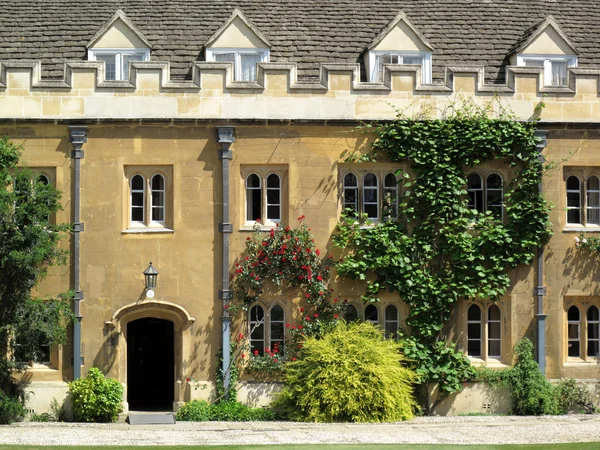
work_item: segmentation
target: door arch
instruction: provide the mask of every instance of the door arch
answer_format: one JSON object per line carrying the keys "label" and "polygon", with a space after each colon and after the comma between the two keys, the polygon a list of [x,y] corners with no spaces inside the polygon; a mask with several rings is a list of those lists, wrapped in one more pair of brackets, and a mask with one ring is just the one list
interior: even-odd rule
{"label": "door arch", "polygon": [[129,411],[128,396],[128,324],[139,319],[161,319],[173,323],[173,353],[174,357],[173,400],[172,409],[177,410],[184,402],[185,374],[188,369],[184,362],[189,361],[190,357],[189,353],[191,337],[191,327],[196,320],[181,306],[173,303],[156,300],[148,300],[141,302],[130,304],[118,309],[113,315],[111,320],[105,324],[112,332],[117,345],[117,356],[118,362],[116,369],[116,378],[125,386],[123,402],[124,413]]}

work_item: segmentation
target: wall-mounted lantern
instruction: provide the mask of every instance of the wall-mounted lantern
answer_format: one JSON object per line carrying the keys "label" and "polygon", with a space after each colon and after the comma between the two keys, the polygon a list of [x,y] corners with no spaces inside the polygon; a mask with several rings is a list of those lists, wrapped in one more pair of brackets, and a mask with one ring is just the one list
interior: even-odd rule
{"label": "wall-mounted lantern", "polygon": [[146,297],[150,298],[154,298],[154,293],[153,289],[156,289],[158,272],[152,265],[151,261],[149,266],[143,273],[145,277]]}

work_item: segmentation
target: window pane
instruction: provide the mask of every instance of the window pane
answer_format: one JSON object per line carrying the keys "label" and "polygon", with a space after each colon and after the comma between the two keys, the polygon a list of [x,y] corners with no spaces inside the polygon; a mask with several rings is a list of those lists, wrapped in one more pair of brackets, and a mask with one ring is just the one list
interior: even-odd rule
{"label": "window pane", "polygon": [[116,80],[116,55],[100,55],[96,54],[96,60],[101,62],[105,62],[105,80]]}
{"label": "window pane", "polygon": [[388,305],[385,311],[385,320],[388,321],[397,321],[398,319],[398,315],[397,308],[393,305]]}
{"label": "window pane", "polygon": [[588,339],[596,339],[600,338],[599,334],[599,324],[597,323],[588,323]]}
{"label": "window pane", "polygon": [[356,176],[352,173],[348,173],[344,178],[343,186],[344,186],[343,193],[344,191],[343,205],[343,209],[349,208],[357,212],[358,210],[358,181]]}
{"label": "window pane", "polygon": [[566,86],[567,82],[567,61],[551,61],[552,79],[552,86]]}
{"label": "window pane", "polygon": [[348,304],[346,308],[346,310],[344,314],[344,319],[349,322],[352,321],[357,320],[359,316],[358,315],[358,311],[356,307],[354,305]]}
{"label": "window pane", "polygon": [[501,335],[501,326],[500,322],[489,322],[488,325],[488,337],[491,339],[499,339]]}
{"label": "window pane", "polygon": [[421,65],[422,63],[422,58],[418,56],[403,56],[402,59],[402,64],[412,64]]}
{"label": "window pane", "polygon": [[475,210],[479,212],[483,212],[483,187],[482,178],[477,173],[473,173],[468,175],[467,183],[468,201],[468,207]]}
{"label": "window pane", "polygon": [[277,189],[268,188],[267,191],[267,203],[270,204],[279,204],[280,202],[280,191],[277,187]]}
{"label": "window pane", "polygon": [[281,210],[279,206],[273,206],[269,205],[267,208],[267,218],[271,221],[277,221],[281,220]]}
{"label": "window pane", "polygon": [[143,177],[137,175],[133,177],[132,182],[132,189],[137,190],[143,190],[144,188],[144,181]]}
{"label": "window pane", "polygon": [[543,68],[544,66],[544,60],[540,60],[526,59],[525,61],[524,59],[525,66],[530,67],[539,67]]}
{"label": "window pane", "polygon": [[469,307],[468,312],[468,320],[471,321],[480,321],[481,319],[481,312],[480,307],[474,304]]}
{"label": "window pane", "polygon": [[568,356],[571,357],[577,357],[580,355],[579,342],[577,341],[572,341],[567,345],[569,345],[568,350]]}
{"label": "window pane", "polygon": [[138,53],[134,54],[124,54],[122,57],[123,62],[122,73],[122,80],[128,80],[129,78],[129,62],[139,61],[143,61],[144,59],[144,54]]}
{"label": "window pane", "polygon": [[488,310],[488,320],[491,321],[499,321],[500,319],[500,310],[498,306],[496,305],[491,305]]}
{"label": "window pane", "polygon": [[263,339],[264,337],[264,323],[260,323],[262,324],[252,324],[251,331],[251,340]]}
{"label": "window pane", "polygon": [[163,222],[165,219],[165,190],[164,192],[165,184],[164,179],[161,175],[157,174],[152,177],[151,182],[151,187],[152,209],[151,220],[156,221]]}
{"label": "window pane", "polygon": [[568,325],[568,338],[571,339],[579,339],[579,324],[577,323],[571,323],[569,324]]}
{"label": "window pane", "polygon": [[581,223],[580,214],[580,210],[578,209],[574,209],[572,210],[568,210],[567,213],[567,223],[576,224],[577,224]]}
{"label": "window pane", "polygon": [[368,305],[365,309],[365,320],[371,322],[378,323],[378,312],[377,308],[373,305]]}
{"label": "window pane", "polygon": [[262,58],[261,54],[240,54],[241,62],[241,81],[255,81],[257,74],[257,63],[261,62]]}
{"label": "window pane", "polygon": [[276,341],[282,341],[284,336],[284,326],[283,322],[272,322],[271,325],[271,342]]}
{"label": "window pane", "polygon": [[234,62],[235,58],[235,54],[233,53],[220,53],[214,55],[216,63],[217,62]]}
{"label": "window pane", "polygon": [[350,173],[346,175],[344,179],[344,185],[347,187],[351,187],[349,186],[356,187],[357,187],[358,183],[357,182],[357,178],[354,174]]}
{"label": "window pane", "polygon": [[376,188],[377,184],[377,179],[376,175],[372,174],[373,173],[369,173],[365,175],[364,180],[364,185],[373,187],[374,185]]}
{"label": "window pane", "polygon": [[491,357],[501,357],[501,341],[499,340],[489,340],[488,343],[488,356]]}
{"label": "window pane", "polygon": [[588,321],[599,321],[600,319],[600,313],[599,309],[595,306],[591,306],[588,310],[587,317]]}
{"label": "window pane", "polygon": [[364,176],[363,181],[363,212],[366,213],[369,219],[379,219],[378,181],[377,176],[371,173],[369,173]]}
{"label": "window pane", "polygon": [[267,181],[267,187],[270,188],[279,188],[280,186],[280,179],[278,175],[272,174],[268,176]]}
{"label": "window pane", "polygon": [[579,309],[575,306],[571,306],[568,311],[568,321],[579,321],[580,319],[580,313]]}
{"label": "window pane", "polygon": [[247,188],[247,220],[252,221],[262,218],[262,197],[260,188]]}
{"label": "window pane", "polygon": [[572,176],[567,179],[567,190],[574,190],[579,191],[580,187],[580,182],[578,178],[574,176]]}
{"label": "window pane", "polygon": [[164,178],[160,175],[154,175],[152,179],[151,186],[153,190],[164,190]]}
{"label": "window pane", "polygon": [[600,225],[600,182],[597,176],[590,176],[587,181],[587,188],[586,192],[587,198],[587,224],[591,224]]}
{"label": "window pane", "polygon": [[271,310],[271,321],[284,321],[284,312],[282,307],[278,305],[275,305]]}
{"label": "window pane", "polygon": [[48,178],[44,175],[40,175],[37,180],[37,182],[47,186],[49,183],[49,182]]}
{"label": "window pane", "polygon": [[469,340],[468,342],[468,346],[467,351],[469,356],[477,357],[481,356],[481,340]]}
{"label": "window pane", "polygon": [[364,201],[366,202],[373,203],[377,201],[377,189],[365,189],[364,192],[364,197],[365,195]]}
{"label": "window pane", "polygon": [[469,323],[468,326],[468,339],[480,339],[481,337],[481,324],[479,323]]}
{"label": "window pane", "polygon": [[588,344],[588,356],[592,357],[596,357],[600,356],[600,343],[597,339],[593,341],[589,341]]}
{"label": "window pane", "polygon": [[568,192],[567,195],[567,205],[568,207],[572,207],[579,208],[580,204],[580,196],[579,192]]}
{"label": "window pane", "polygon": [[251,321],[254,322],[259,321],[264,319],[264,311],[262,307],[258,306],[254,306],[251,310],[250,317]]}
{"label": "window pane", "polygon": [[132,206],[137,207],[143,207],[144,200],[144,196],[143,193],[134,192],[133,194],[132,192]]}

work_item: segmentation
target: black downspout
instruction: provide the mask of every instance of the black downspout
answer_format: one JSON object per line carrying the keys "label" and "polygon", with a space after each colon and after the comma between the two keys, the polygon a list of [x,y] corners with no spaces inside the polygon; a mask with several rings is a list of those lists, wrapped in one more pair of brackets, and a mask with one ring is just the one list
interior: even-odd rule
{"label": "black downspout", "polygon": [[[537,307],[536,311],[537,327],[537,358],[540,371],[545,375],[546,365],[545,355],[546,345],[546,330],[545,321],[547,316],[544,311],[544,298],[546,294],[546,288],[544,285],[544,248],[542,244],[537,251],[537,284],[534,290],[534,294],[537,298]],[[536,148],[539,154],[539,157],[543,164],[545,159],[542,153],[547,146],[547,130],[538,130],[534,133],[537,140]],[[543,184],[540,180],[539,187],[539,191],[541,195],[543,191]]]}
{"label": "black downspout", "polygon": [[73,146],[72,157],[74,163],[73,192],[72,210],[73,216],[73,287],[74,293],[73,306],[73,310],[76,320],[74,324],[73,335],[73,379],[77,379],[81,378],[81,367],[82,363],[81,348],[81,325],[82,317],[80,309],[80,303],[84,298],[83,292],[80,285],[80,234],[84,229],[84,225],[80,220],[80,213],[81,203],[80,199],[81,181],[81,160],[84,156],[84,152],[82,149],[83,144],[87,142],[87,126],[69,126],[70,136],[70,140]]}
{"label": "black downspout", "polygon": [[230,332],[231,318],[229,312],[228,305],[231,298],[229,287],[229,256],[230,234],[234,231],[229,216],[229,162],[232,158],[232,153],[230,147],[234,141],[234,127],[229,126],[225,127],[217,127],[217,133],[218,143],[220,144],[219,155],[222,165],[222,220],[219,224],[219,231],[222,235],[222,288],[219,292],[219,298],[222,299],[222,366],[224,394],[227,399],[230,385],[230,365],[231,361],[230,348]]}

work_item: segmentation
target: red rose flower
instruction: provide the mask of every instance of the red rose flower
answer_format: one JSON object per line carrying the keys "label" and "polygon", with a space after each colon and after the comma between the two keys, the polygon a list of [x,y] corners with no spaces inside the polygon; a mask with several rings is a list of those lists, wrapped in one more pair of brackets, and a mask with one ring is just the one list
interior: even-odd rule
{"label": "red rose flower", "polygon": [[334,319],[338,319],[339,315],[337,313],[333,315]]}
{"label": "red rose flower", "polygon": [[254,350],[254,355],[258,356],[259,355],[259,351],[258,350]]}
{"label": "red rose flower", "polygon": [[302,313],[303,311],[304,313],[304,309],[302,306],[299,311]]}

